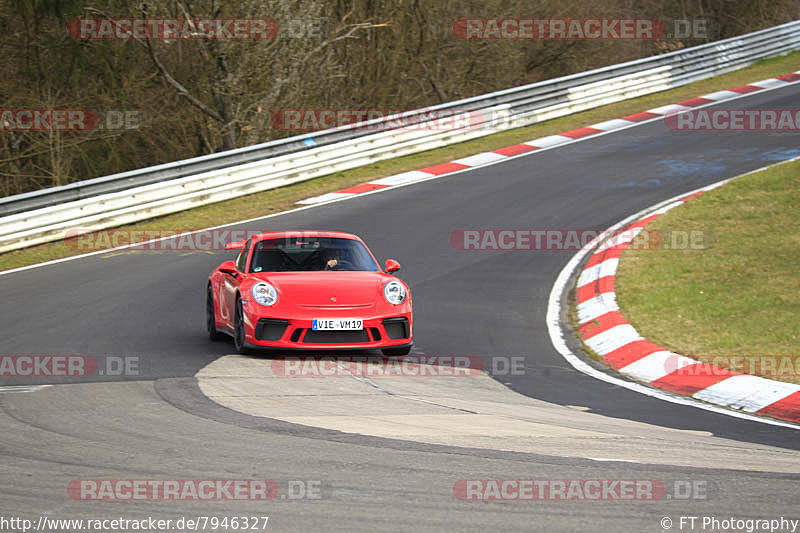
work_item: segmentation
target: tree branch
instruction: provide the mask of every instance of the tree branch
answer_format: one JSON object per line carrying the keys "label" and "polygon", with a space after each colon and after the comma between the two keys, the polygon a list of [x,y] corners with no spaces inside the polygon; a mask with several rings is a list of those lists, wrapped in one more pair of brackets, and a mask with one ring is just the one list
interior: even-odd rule
{"label": "tree branch", "polygon": [[[209,107],[191,93],[179,82],[172,76],[156,55],[151,43],[149,39],[139,39],[132,35],[132,39],[141,45],[146,49],[151,60],[168,84],[176,90],[180,96],[184,97],[194,106],[205,114],[217,121],[224,122],[222,116],[213,109]],[[108,20],[113,24],[116,22],[104,12],[90,7],[89,11],[95,12]],[[143,9],[143,18],[147,18],[147,14],[146,9]]]}

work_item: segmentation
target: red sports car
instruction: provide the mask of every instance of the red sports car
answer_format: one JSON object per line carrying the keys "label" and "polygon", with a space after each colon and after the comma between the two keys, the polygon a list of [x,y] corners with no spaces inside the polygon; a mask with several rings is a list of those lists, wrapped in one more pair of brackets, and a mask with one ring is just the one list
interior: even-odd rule
{"label": "red sports car", "polygon": [[209,337],[216,340],[232,335],[236,351],[243,354],[250,348],[327,349],[381,349],[385,355],[407,355],[412,347],[412,298],[407,285],[391,274],[401,268],[398,262],[388,259],[383,272],[373,255],[360,238],[352,234],[335,232],[264,232],[244,241],[228,243],[227,249],[240,249],[237,261],[225,261],[210,274],[207,286],[206,318]]}

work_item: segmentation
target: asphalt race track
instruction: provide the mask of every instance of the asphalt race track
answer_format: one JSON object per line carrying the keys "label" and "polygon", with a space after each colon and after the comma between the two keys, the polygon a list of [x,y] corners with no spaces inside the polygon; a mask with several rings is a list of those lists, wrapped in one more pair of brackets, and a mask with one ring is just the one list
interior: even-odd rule
{"label": "asphalt race track", "polygon": [[[459,448],[325,432],[290,424],[276,424],[223,409],[200,396],[192,378],[200,369],[232,350],[231,343],[209,343],[204,332],[204,285],[207,274],[232,252],[123,251],[78,259],[0,276],[2,316],[0,355],[71,354],[138,358],[138,375],[86,379],[2,378],[1,386],[51,384],[55,386],[27,392],[0,390],[0,516],[79,518],[269,515],[269,531],[479,531],[491,528],[512,531],[662,531],[661,518],[685,515],[754,518],[797,517],[800,474],[744,471],[758,469],[759,455],[751,456],[752,464],[698,469],[674,466],[669,456],[692,453],[692,448],[664,449],[663,466],[576,459],[568,448],[556,455]],[[393,257],[403,264],[399,276],[409,284],[415,297],[415,338],[418,354],[479,356],[490,366],[493,357],[524,357],[524,373],[501,378],[510,389],[535,399],[609,417],[692,432],[705,432],[736,442],[780,447],[796,457],[800,473],[800,433],[793,429],[767,425],[661,401],[601,382],[575,371],[552,347],[545,323],[547,300],[554,280],[574,251],[459,251],[450,246],[450,233],[462,229],[605,229],[629,215],[665,199],[720,180],[800,155],[800,133],[678,132],[657,121],[493,165],[421,183],[276,216],[235,227],[261,230],[320,229],[352,232],[361,235],[381,261]],[[72,479],[119,479],[269,478],[284,486],[293,479],[319,482],[321,498],[259,502],[96,502],[71,500],[65,488]],[[466,502],[454,497],[453,486],[459,478],[660,479],[666,483],[701,481],[708,489],[705,499],[619,502]],[[796,109],[800,87],[796,84],[718,105],[730,109]]]}

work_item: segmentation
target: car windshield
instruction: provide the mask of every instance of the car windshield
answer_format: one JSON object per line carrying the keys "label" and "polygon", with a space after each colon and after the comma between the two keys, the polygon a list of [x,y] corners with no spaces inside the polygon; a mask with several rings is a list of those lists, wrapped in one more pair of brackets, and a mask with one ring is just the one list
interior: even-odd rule
{"label": "car windshield", "polygon": [[379,267],[362,243],[353,239],[318,237],[307,237],[306,236],[264,240],[256,243],[249,272],[273,272],[318,271],[332,270],[337,271],[380,271]]}

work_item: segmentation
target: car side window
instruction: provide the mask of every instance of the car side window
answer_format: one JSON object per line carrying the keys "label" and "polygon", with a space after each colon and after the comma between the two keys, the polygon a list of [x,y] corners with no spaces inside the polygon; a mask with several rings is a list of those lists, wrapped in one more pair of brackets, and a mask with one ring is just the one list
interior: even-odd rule
{"label": "car side window", "polygon": [[236,262],[237,269],[241,272],[245,272],[245,269],[248,255],[251,242],[251,240],[247,240],[246,244],[242,249]]}

